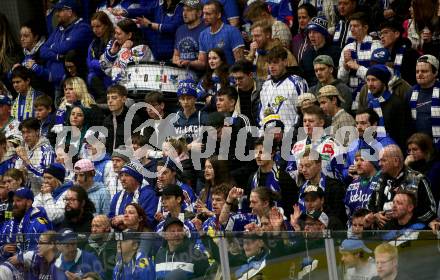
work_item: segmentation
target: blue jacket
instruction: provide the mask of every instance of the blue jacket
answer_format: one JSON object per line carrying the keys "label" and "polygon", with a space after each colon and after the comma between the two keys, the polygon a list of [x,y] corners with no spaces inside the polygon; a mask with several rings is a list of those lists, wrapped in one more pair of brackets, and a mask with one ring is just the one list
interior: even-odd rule
{"label": "blue jacket", "polygon": [[105,168],[108,162],[111,161],[111,158],[107,153],[103,158],[97,161],[93,161],[94,166],[95,168],[95,172],[94,181],[96,182],[100,182],[105,183],[104,176],[106,175],[105,172]]}
{"label": "blue jacket", "polygon": [[18,257],[22,259],[22,254],[29,250],[33,250],[37,249],[38,242],[40,234],[52,229],[53,227],[47,216],[46,211],[41,207],[31,207],[26,212],[23,218],[20,220],[14,218],[6,221],[3,225],[2,229],[1,242],[2,246],[0,248],[1,259],[4,260],[8,258],[12,255],[3,251],[3,246],[7,244],[17,243],[18,251]]}
{"label": "blue jacket", "polygon": [[176,33],[178,27],[184,24],[183,19],[183,4],[179,3],[172,12],[167,12],[164,6],[157,1],[157,6],[153,7],[146,15],[153,23],[158,23],[160,26],[158,31],[154,31],[149,28],[144,28],[144,38],[146,38],[148,44],[153,53],[155,60],[160,61],[171,61],[174,50],[175,33]]}
{"label": "blue jacket", "polygon": [[[137,203],[145,210],[147,217],[149,225],[154,225],[155,221],[154,216],[156,212],[158,203],[158,197],[155,190],[152,186],[147,185],[147,186],[140,187],[139,193],[128,193],[124,190],[117,193],[113,196],[110,206],[110,211],[108,215],[111,218],[118,215],[123,215],[126,205],[132,202],[135,195],[137,196]],[[120,198],[121,194],[122,196],[121,201]]]}
{"label": "blue jacket", "polygon": [[86,51],[92,39],[92,31],[89,25],[80,18],[78,20],[66,27],[58,26],[43,45],[41,47],[40,54],[42,59],[46,60],[46,65],[43,66],[35,64],[32,68],[37,75],[42,77],[58,86],[62,80],[65,73],[64,68],[63,57],[68,51],[73,50],[82,51],[85,57]]}
{"label": "blue jacket", "polygon": [[67,271],[83,276],[82,275],[88,272],[95,272],[99,274],[103,279],[104,275],[104,270],[100,261],[95,255],[89,252],[77,249],[77,254],[74,261],[67,263],[65,262],[62,254],[60,254],[50,268],[53,279],[62,280],[67,280],[65,273]]}
{"label": "blue jacket", "polygon": [[208,115],[205,111],[196,111],[188,118],[184,115],[183,111],[178,111],[174,124],[176,131],[176,135],[184,137],[186,139],[187,143],[191,143],[196,137],[200,137],[202,134],[202,126],[207,125]]}
{"label": "blue jacket", "polygon": [[152,258],[145,256],[145,254],[139,251],[134,258],[128,263],[123,263],[122,259],[123,258],[119,257],[113,271],[113,280],[152,280],[156,279],[155,276],[155,266]]}
{"label": "blue jacket", "polygon": [[99,60],[101,55],[105,52],[106,46],[108,42],[103,43],[99,38],[95,38],[91,43],[88,49],[87,57],[86,61],[88,70],[87,83],[90,86],[93,78],[98,78],[102,80],[106,89],[112,82],[110,77],[105,74],[101,67]]}

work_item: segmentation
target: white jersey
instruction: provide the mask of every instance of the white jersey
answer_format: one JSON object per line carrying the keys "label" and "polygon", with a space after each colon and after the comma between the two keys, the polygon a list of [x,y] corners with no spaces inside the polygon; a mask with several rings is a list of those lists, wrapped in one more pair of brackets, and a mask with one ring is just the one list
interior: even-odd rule
{"label": "white jersey", "polygon": [[280,81],[275,82],[271,79],[266,80],[263,85],[260,94],[261,109],[260,112],[260,120],[263,120],[265,116],[272,114],[278,114],[281,120],[284,124],[287,130],[295,124],[298,116],[296,111],[297,99],[299,95],[308,91],[308,86],[306,80],[296,75],[291,75]]}

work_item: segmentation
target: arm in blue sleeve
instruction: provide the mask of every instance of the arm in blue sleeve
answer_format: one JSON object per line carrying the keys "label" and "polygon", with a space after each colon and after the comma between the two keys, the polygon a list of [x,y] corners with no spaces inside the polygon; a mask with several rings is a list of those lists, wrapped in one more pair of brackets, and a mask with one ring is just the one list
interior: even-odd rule
{"label": "arm in blue sleeve", "polygon": [[148,220],[150,224],[153,224],[155,220],[154,217],[155,214],[157,209],[158,201],[158,197],[152,192],[146,195],[142,201],[142,208],[144,209],[147,216]]}
{"label": "arm in blue sleeve", "polygon": [[111,202],[110,205],[110,210],[108,214],[108,216],[111,220],[111,218],[115,217],[115,212],[117,200],[120,194],[121,193],[116,193],[113,197]]}
{"label": "arm in blue sleeve", "polygon": [[50,72],[45,66],[41,65],[35,63],[31,68],[34,73],[39,77],[47,81],[51,82],[51,76]]}
{"label": "arm in blue sleeve", "polygon": [[56,49],[57,50],[57,54],[65,54],[70,50],[79,49],[84,48],[89,45],[92,40],[93,37],[92,32],[89,26],[84,24],[85,25],[80,25],[75,31],[70,34],[70,40],[64,40],[60,42],[58,42]]}
{"label": "arm in blue sleeve", "polygon": [[127,17],[130,18],[142,17],[143,16],[147,17],[147,18],[152,16],[155,8],[159,5],[157,0],[139,0],[140,7],[136,8],[131,8],[127,9]]}
{"label": "arm in blue sleeve", "polygon": [[54,43],[58,30],[56,30],[47,40],[40,48],[40,56],[43,60],[48,61],[52,61],[57,60],[57,54],[51,47]]}
{"label": "arm in blue sleeve", "polygon": [[161,23],[160,26],[160,32],[165,33],[175,33],[178,27],[182,25],[183,23],[183,9],[182,5],[178,5],[175,12],[174,16],[170,17],[168,17],[169,20],[165,23]]}
{"label": "arm in blue sleeve", "polygon": [[239,30],[235,27],[233,27],[233,29],[230,35],[231,35],[231,46],[232,50],[234,50],[239,47],[244,47],[244,41],[242,36]]}

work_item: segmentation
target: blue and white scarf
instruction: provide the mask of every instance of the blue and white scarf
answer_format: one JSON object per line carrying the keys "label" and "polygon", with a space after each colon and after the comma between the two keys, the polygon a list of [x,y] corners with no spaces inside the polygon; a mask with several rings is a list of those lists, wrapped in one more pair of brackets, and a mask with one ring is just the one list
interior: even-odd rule
{"label": "blue and white scarf", "polygon": [[403,55],[407,47],[406,45],[403,45],[397,49],[393,67],[394,72],[394,76],[401,78],[401,67],[403,60]]}
{"label": "blue and white scarf", "polygon": [[255,173],[252,179],[251,185],[251,189],[253,189],[257,187],[262,186],[266,187],[275,192],[280,193],[281,190],[279,182],[279,175],[280,171],[278,166],[274,163],[272,169],[269,173],[266,174],[266,179],[264,183],[260,182],[261,172],[261,168],[258,168],[258,169]]}
{"label": "blue and white scarf", "polygon": [[[338,46],[342,48],[346,45],[354,41],[355,40],[352,35],[349,23],[347,23],[347,21],[341,19],[337,24],[335,28],[335,32],[333,38],[333,44]],[[344,40],[344,36],[346,36],[345,39],[345,43]]]}
{"label": "blue and white scarf", "polygon": [[367,98],[368,102],[368,107],[372,109],[377,113],[379,117],[379,121],[377,129],[377,135],[382,137],[386,135],[385,124],[383,113],[381,107],[381,103],[387,102],[391,97],[391,93],[387,90],[386,90],[378,97],[374,97],[372,93],[369,90]]}
{"label": "blue and white scarf", "polygon": [[[431,111],[432,133],[433,139],[436,144],[440,138],[440,82],[436,81],[433,88],[432,92]],[[410,101],[411,115],[412,119],[415,120],[417,119],[417,102],[420,90],[420,85],[417,84],[414,88],[412,92]]]}
{"label": "blue and white scarf", "polygon": [[[363,66],[367,68],[370,67],[371,54],[371,50],[372,44],[373,42],[371,37],[367,36],[364,40],[364,41],[360,43],[360,46],[356,41],[355,46],[355,50],[351,52],[352,56],[352,59],[356,61],[360,66]],[[356,70],[351,70],[349,76],[349,85],[352,89],[356,89],[363,81],[363,80],[356,76]]]}

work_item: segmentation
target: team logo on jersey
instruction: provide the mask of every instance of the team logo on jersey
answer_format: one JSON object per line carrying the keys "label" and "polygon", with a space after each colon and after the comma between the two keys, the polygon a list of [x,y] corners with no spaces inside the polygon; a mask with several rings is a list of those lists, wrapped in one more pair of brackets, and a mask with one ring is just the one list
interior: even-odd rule
{"label": "team logo on jersey", "polygon": [[149,264],[149,262],[147,258],[141,258],[139,261],[139,266],[140,268],[144,268],[148,266]]}

